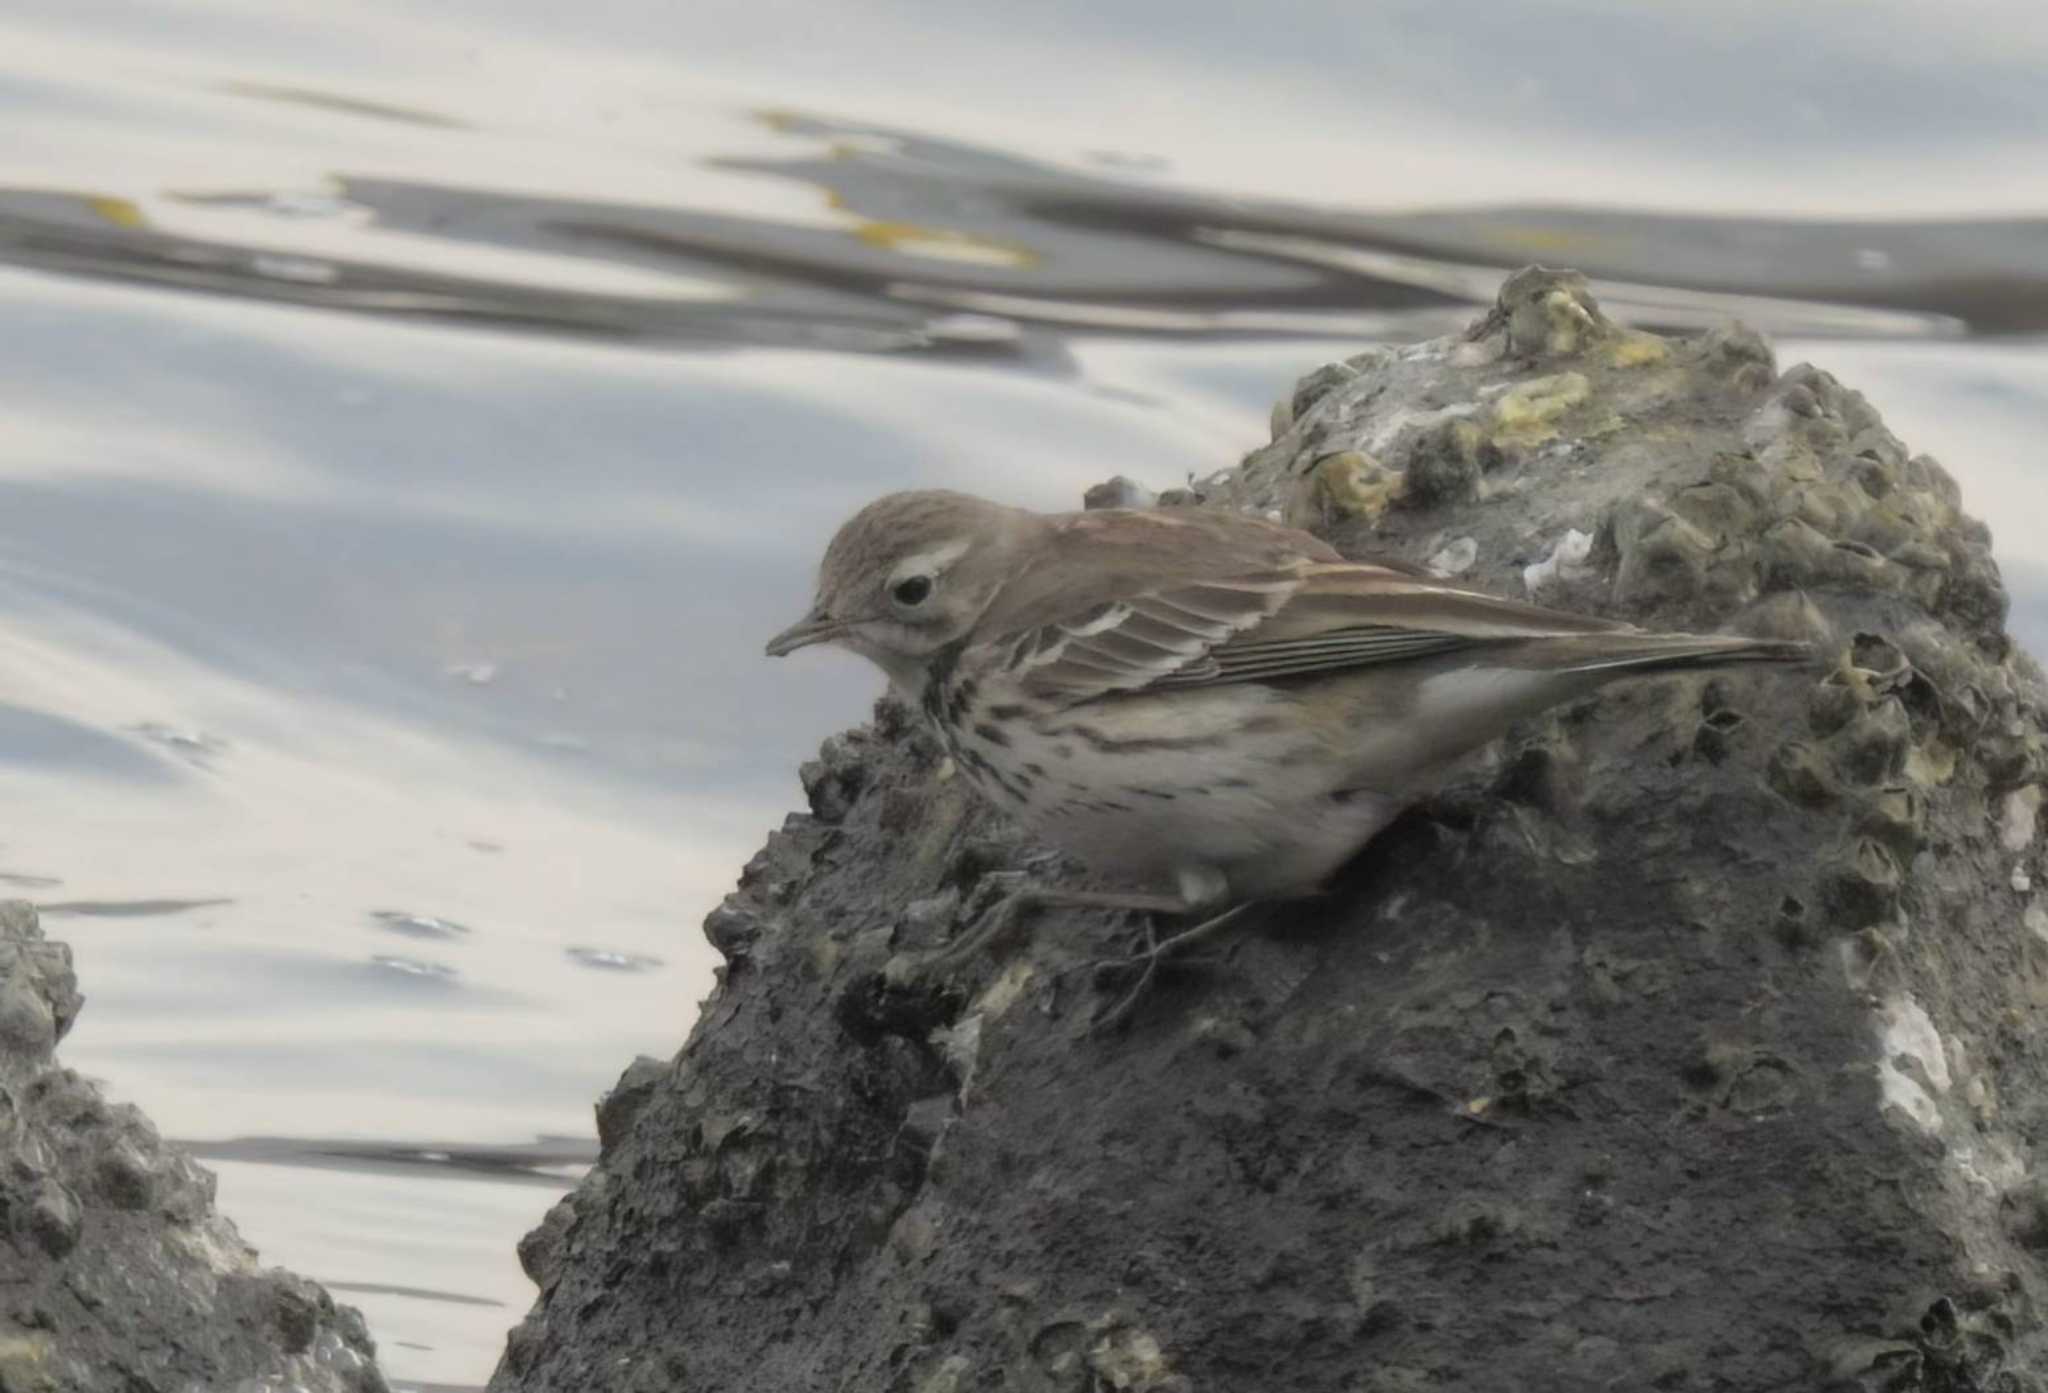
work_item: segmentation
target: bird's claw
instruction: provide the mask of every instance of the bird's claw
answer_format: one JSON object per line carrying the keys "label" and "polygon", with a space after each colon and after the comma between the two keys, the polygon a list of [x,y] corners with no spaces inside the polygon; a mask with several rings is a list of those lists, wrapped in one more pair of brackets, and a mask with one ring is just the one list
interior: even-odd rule
{"label": "bird's claw", "polygon": [[1085,1034],[1103,1035],[1121,1026],[1131,1017],[1156,980],[1163,965],[1170,962],[1185,963],[1195,961],[1186,956],[1188,950],[1238,920],[1251,904],[1241,904],[1179,933],[1160,940],[1154,926],[1147,921],[1145,946],[1128,957],[1095,963],[1094,980],[1098,986],[1111,986],[1135,972],[1135,979],[1114,1002],[1092,1015]]}
{"label": "bird's claw", "polygon": [[1039,907],[1039,894],[1030,877],[1020,872],[992,872],[979,879],[973,897],[958,917],[965,927],[950,943],[924,954],[920,960],[920,969],[927,973],[948,971],[971,959],[987,947],[1008,935],[1023,915]]}
{"label": "bird's claw", "polygon": [[1160,958],[1155,950],[1133,959],[1097,964],[1096,979],[1099,985],[1106,982],[1105,973],[1121,973],[1136,965],[1142,965],[1135,981],[1112,1004],[1094,1011],[1084,1031],[1089,1035],[1106,1034],[1116,1029],[1129,1019],[1149,989],[1157,974]]}
{"label": "bird's claw", "polygon": [[976,879],[965,906],[963,917],[975,918],[1020,897],[1030,899],[1043,888],[1029,872],[1021,870],[992,870],[984,873]]}

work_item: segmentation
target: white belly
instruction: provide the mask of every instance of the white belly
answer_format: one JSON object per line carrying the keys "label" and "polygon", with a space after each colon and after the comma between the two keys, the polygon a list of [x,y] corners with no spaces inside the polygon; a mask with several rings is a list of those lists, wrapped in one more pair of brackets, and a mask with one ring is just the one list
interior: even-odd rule
{"label": "white belly", "polygon": [[1036,833],[1121,883],[1170,886],[1181,880],[1224,877],[1230,899],[1273,898],[1312,892],[1400,811],[1405,799],[1346,785],[1347,751],[1324,748],[1293,708],[1294,697],[1267,688],[1241,684],[1079,706],[1035,722],[1005,720],[991,738],[991,720],[969,721],[948,740],[961,769],[991,800],[1026,822]]}

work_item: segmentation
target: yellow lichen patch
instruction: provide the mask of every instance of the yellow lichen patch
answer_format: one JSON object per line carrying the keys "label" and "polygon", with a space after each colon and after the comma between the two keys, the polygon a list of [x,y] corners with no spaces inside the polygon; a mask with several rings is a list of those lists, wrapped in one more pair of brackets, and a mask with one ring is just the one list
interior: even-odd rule
{"label": "yellow lichen patch", "polygon": [[1566,355],[1576,352],[1582,340],[1596,336],[1601,326],[1581,301],[1567,289],[1559,288],[1546,293],[1541,303],[1546,324],[1545,347],[1551,354]]}
{"label": "yellow lichen patch", "polygon": [[1322,457],[1313,467],[1311,487],[1316,508],[1338,518],[1376,520],[1402,494],[1406,481],[1403,475],[1388,468],[1364,451],[1345,451]]}
{"label": "yellow lichen patch", "polygon": [[1171,1373],[1158,1339],[1147,1332],[1118,1325],[1107,1331],[1088,1352],[1089,1364],[1102,1384],[1121,1393],[1144,1393],[1165,1383]]}
{"label": "yellow lichen patch", "polygon": [[1610,361],[1617,367],[1633,367],[1662,362],[1670,355],[1665,340],[1650,334],[1631,331],[1623,333],[1610,350]]}
{"label": "yellow lichen patch", "polygon": [[100,218],[119,227],[133,229],[145,227],[148,221],[137,204],[128,199],[108,196],[97,196],[86,199],[87,207]]}
{"label": "yellow lichen patch", "polygon": [[1027,270],[1040,262],[1039,255],[1026,247],[957,230],[929,227],[914,223],[869,221],[854,227],[852,235],[868,245],[905,255]]}
{"label": "yellow lichen patch", "polygon": [[1446,435],[1464,460],[1477,461],[1486,441],[1485,432],[1476,424],[1468,420],[1460,420],[1452,423]]}
{"label": "yellow lichen patch", "polygon": [[1496,439],[1505,442],[1529,445],[1545,443],[1557,436],[1556,422],[1570,410],[1586,401],[1590,395],[1590,385],[1584,374],[1568,372],[1522,382],[1494,402],[1492,417]]}
{"label": "yellow lichen patch", "polygon": [[1621,432],[1629,427],[1630,422],[1617,413],[1608,412],[1580,427],[1575,433],[1580,440],[1593,440]]}
{"label": "yellow lichen patch", "polygon": [[992,1019],[1000,1016],[1021,997],[1036,975],[1036,970],[1030,962],[1023,960],[1014,961],[982,994],[974,1003],[967,1014],[980,1014]]}
{"label": "yellow lichen patch", "polygon": [[918,1384],[918,1393],[958,1393],[964,1385],[964,1381],[972,1371],[972,1364],[966,1357],[957,1354],[946,1356],[937,1367]]}
{"label": "yellow lichen patch", "polygon": [[836,970],[846,954],[843,946],[827,936],[819,935],[809,942],[809,954],[813,967],[819,977],[828,979]]}
{"label": "yellow lichen patch", "polygon": [[216,1273],[231,1273],[245,1270],[253,1263],[254,1251],[240,1244],[231,1229],[225,1238],[212,1226],[200,1225],[191,1228],[175,1227],[167,1231],[161,1240],[167,1248],[172,1248]]}
{"label": "yellow lichen patch", "polygon": [[11,1335],[0,1338],[0,1388],[31,1393],[54,1389],[56,1385],[46,1366],[49,1350],[49,1339],[40,1335]]}

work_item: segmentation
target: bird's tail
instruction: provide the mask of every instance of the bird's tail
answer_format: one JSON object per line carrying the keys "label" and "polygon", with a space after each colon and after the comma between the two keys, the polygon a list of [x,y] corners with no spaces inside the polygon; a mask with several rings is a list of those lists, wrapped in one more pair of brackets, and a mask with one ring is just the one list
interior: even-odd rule
{"label": "bird's tail", "polygon": [[1561,672],[1622,674],[1715,667],[1741,663],[1794,663],[1810,661],[1814,656],[1813,647],[1805,642],[1723,635],[1637,633],[1623,631],[1544,640],[1527,648],[1528,667]]}

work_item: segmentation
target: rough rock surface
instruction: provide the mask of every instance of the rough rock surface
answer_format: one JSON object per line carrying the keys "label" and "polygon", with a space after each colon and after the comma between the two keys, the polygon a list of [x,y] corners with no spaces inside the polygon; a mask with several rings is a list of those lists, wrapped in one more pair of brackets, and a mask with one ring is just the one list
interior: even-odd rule
{"label": "rough rock surface", "polygon": [[1628,683],[1532,724],[1377,841],[1321,903],[1274,909],[1219,959],[1177,974],[1118,1036],[1079,1033],[1100,992],[1088,967],[1133,932],[1109,915],[1046,914],[1032,935],[938,985],[903,970],[909,955],[955,935],[1007,871],[1076,876],[977,805],[899,708],[829,743],[802,775],[812,808],[775,833],[704,928],[727,965],[680,1055],[635,1063],[598,1109],[603,1161],[521,1246],[540,1294],[491,1383],[496,1393],[742,1389],[1073,1392],[1100,1390],[2048,1390],[2048,1189],[2033,1172],[2048,1113],[2048,906],[2042,848],[2044,683],[2008,640],[1989,540],[1938,463],[1907,451],[1861,396],[1805,365],[1782,373],[1752,333],[1659,339],[1609,324],[1575,275],[1525,271],[1466,336],[1358,356],[1315,372],[1275,409],[1275,439],[1234,470],[1159,503],[1251,507],[1320,528],[1346,551],[1429,565],[1483,588],[1670,626],[1813,638],[1824,654],[1811,671],[1747,670]]}
{"label": "rough rock surface", "polygon": [[132,1106],[107,1104],[93,1084],[55,1063],[54,1050],[82,1006],[67,945],[45,941],[30,905],[0,901],[0,1393],[381,1393],[386,1388],[361,1316],[303,1277],[257,1266],[255,1253],[213,1209],[214,1177],[160,1138],[147,1118]]}

